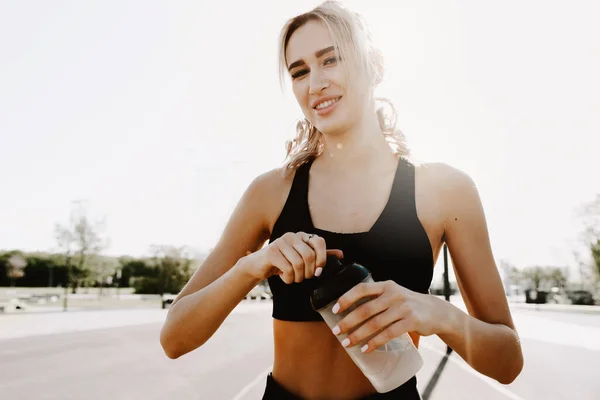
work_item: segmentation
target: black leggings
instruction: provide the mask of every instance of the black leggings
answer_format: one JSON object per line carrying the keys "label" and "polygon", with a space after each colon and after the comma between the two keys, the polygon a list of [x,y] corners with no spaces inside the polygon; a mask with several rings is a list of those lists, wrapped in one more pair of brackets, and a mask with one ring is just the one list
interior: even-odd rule
{"label": "black leggings", "polygon": [[[417,389],[417,382],[416,377],[413,377],[403,385],[387,393],[375,393],[356,400],[422,400]],[[262,400],[304,400],[303,398],[290,392],[274,379],[270,372],[267,377],[266,388]]]}

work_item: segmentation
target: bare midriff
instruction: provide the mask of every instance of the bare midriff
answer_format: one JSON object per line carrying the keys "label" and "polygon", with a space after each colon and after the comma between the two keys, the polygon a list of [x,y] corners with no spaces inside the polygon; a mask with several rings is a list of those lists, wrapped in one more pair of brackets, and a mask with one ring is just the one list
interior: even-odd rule
{"label": "bare midriff", "polygon": [[[369,381],[351,359],[325,322],[304,322],[286,321],[274,319],[274,355],[273,376],[275,380],[287,390],[301,397],[308,399],[346,399],[359,398],[376,392]],[[419,335],[411,334],[413,341],[418,346]]]}

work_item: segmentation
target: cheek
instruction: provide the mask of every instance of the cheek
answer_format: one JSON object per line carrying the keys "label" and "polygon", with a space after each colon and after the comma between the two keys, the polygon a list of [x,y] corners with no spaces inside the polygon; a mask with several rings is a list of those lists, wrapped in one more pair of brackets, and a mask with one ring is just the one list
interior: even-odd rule
{"label": "cheek", "polygon": [[308,97],[308,90],[306,89],[306,85],[304,85],[302,81],[298,83],[294,83],[293,86],[293,91],[295,98],[298,103],[303,109],[307,107]]}
{"label": "cheek", "polygon": [[349,107],[355,112],[359,109],[367,107],[369,102],[371,95],[369,88],[362,85],[359,85],[357,81],[356,84],[349,88],[345,91],[348,102]]}

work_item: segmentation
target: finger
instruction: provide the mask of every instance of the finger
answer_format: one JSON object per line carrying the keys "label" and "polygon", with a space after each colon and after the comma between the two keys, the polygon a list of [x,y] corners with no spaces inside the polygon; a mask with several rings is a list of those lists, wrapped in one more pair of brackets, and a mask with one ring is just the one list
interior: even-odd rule
{"label": "finger", "polygon": [[[366,302],[360,305],[346,315],[342,320],[338,322],[337,327],[332,328],[334,334],[342,334],[353,331],[362,324],[363,326],[372,322],[369,319],[387,310],[390,307],[389,300],[383,295]],[[379,329],[384,328],[381,325]]]}
{"label": "finger", "polygon": [[321,237],[316,235],[307,235],[306,243],[312,248],[315,254],[314,270],[314,275],[318,277],[321,275],[322,270],[326,263],[327,259],[327,253],[325,240]]}
{"label": "finger", "polygon": [[339,298],[337,303],[333,306],[332,312],[335,314],[343,312],[350,307],[354,303],[362,298],[372,296],[377,296],[381,295],[384,291],[384,285],[380,282],[369,282],[365,283],[361,283],[355,286]]}
{"label": "finger", "polygon": [[404,318],[407,314],[404,309],[405,308],[388,308],[369,319],[355,330],[348,335],[348,342],[346,347],[350,347],[363,342],[368,339],[374,338],[376,334],[382,331],[394,323]]}
{"label": "finger", "polygon": [[284,283],[289,284],[294,283],[294,273],[293,268],[291,264],[285,256],[281,253],[279,248],[275,248],[272,252],[270,257],[270,261],[273,266],[278,270],[281,278]]}
{"label": "finger", "polygon": [[400,336],[405,333],[410,331],[412,323],[411,323],[410,319],[401,319],[386,328],[374,337],[367,342],[361,349],[362,352],[368,353],[374,350],[388,342],[393,339]]}
{"label": "finger", "polygon": [[285,243],[280,246],[280,251],[285,257],[293,267],[293,282],[299,283],[303,281],[304,277],[304,262],[301,255],[297,252],[293,246],[287,243]]}
{"label": "finger", "polygon": [[314,236],[316,236],[316,235],[311,233],[311,234],[303,232],[304,231],[298,231],[296,234],[296,236],[302,238],[300,239],[306,243],[309,243],[310,239]]}
{"label": "finger", "polygon": [[326,252],[326,256],[333,255],[337,257],[339,259],[343,259],[344,257],[343,251],[338,249],[328,249]]}
{"label": "finger", "polygon": [[[336,257],[339,260],[343,259],[343,254],[342,250],[336,249],[328,249],[330,250],[326,250],[324,256],[323,267],[317,267],[316,275],[320,276],[322,272],[322,268],[325,266],[327,259],[328,256],[332,255]],[[318,275],[317,275],[317,271],[318,271]]]}
{"label": "finger", "polygon": [[309,279],[313,277],[315,270],[315,263],[316,257],[314,249],[310,245],[306,243],[299,237],[298,237],[293,247],[296,251],[301,257],[303,261],[304,278]]}
{"label": "finger", "polygon": [[[313,235],[309,235],[307,244],[308,243],[315,252],[315,270],[314,275],[318,277],[323,272],[323,268],[327,262],[327,254],[328,256],[327,248],[325,244],[325,240],[320,236]],[[338,258],[342,258],[343,254],[342,253],[342,257],[338,256]],[[342,252],[338,250],[339,254]]]}

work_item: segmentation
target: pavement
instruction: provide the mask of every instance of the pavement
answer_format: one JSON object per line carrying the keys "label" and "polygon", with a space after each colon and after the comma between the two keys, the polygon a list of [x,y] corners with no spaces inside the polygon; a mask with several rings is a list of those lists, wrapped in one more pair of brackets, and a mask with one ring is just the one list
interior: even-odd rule
{"label": "pavement", "polygon": [[[176,360],[169,360],[163,352],[157,339],[167,310],[82,311],[78,312],[8,315],[0,316],[0,396],[2,400],[25,399],[157,399],[260,400],[264,389],[264,381],[272,362],[272,335],[271,302],[243,301],[204,346]],[[514,384],[502,385],[474,371],[455,352],[451,355],[429,400],[455,400],[474,399],[497,400],[562,399],[597,400],[600,389],[597,373],[600,369],[600,316],[592,314],[562,313],[554,311],[513,310],[513,316],[521,337],[525,356],[525,368]],[[420,350],[426,363],[417,376],[419,387],[422,393],[444,355],[445,345],[436,336],[422,338]]]}

